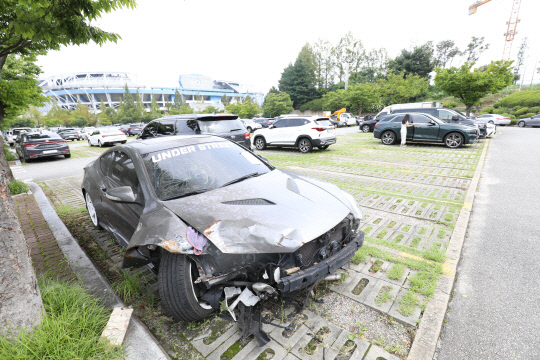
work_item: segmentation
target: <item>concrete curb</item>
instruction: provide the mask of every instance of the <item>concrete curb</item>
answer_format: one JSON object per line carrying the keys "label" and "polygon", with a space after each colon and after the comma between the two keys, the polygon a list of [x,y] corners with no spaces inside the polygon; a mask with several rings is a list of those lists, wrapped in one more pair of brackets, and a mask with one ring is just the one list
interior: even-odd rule
{"label": "concrete curb", "polygon": [[[117,297],[106,279],[99,271],[78,244],[57,214],[42,190],[37,184],[29,181],[29,185],[48,225],[57,241],[60,248],[66,257],[69,264],[80,281],[93,295],[100,298],[109,308],[120,307],[127,307],[118,296]],[[125,338],[124,342],[127,354],[127,359],[133,360],[158,359],[170,359],[164,350],[144,325],[138,319],[133,316],[130,322]]]}
{"label": "concrete curb", "polygon": [[464,242],[478,184],[483,167],[488,148],[490,144],[490,139],[487,139],[486,144],[481,155],[474,175],[466,194],[464,203],[459,215],[446,252],[447,259],[444,265],[445,271],[443,275],[439,280],[435,293],[425,310],[418,329],[409,354],[408,359],[415,360],[433,359],[450,299]]}

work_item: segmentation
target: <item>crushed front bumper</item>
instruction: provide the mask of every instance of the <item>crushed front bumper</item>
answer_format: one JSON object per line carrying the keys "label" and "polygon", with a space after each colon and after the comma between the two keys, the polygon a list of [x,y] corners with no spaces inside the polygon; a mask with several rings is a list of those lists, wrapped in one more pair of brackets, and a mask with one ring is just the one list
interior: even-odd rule
{"label": "crushed front bumper", "polygon": [[281,282],[278,283],[278,289],[283,293],[287,293],[297,291],[305,288],[317,281],[322,280],[327,275],[335,271],[350,261],[358,249],[363,245],[364,237],[364,233],[360,231],[358,235],[346,245],[338,252],[332,256],[308,268],[299,271],[289,276],[281,278]]}

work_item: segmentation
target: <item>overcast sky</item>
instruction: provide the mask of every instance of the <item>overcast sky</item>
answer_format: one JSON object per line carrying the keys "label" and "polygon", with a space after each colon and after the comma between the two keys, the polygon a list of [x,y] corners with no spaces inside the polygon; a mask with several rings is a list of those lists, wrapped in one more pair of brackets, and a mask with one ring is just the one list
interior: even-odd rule
{"label": "overcast sky", "polygon": [[[453,40],[463,49],[473,36],[484,37],[491,46],[480,58],[479,64],[503,58],[504,38],[513,0],[495,0],[479,7],[476,14],[468,16],[468,8],[473,0],[351,0],[347,1],[253,0],[248,1],[240,0],[218,1],[214,0],[138,0],[138,6],[133,10],[124,9],[106,15],[96,23],[102,29],[120,34],[122,38],[117,44],[74,46],[51,52],[38,59],[45,76],[82,71],[123,71],[136,74],[141,83],[147,86],[177,87],[179,74],[202,74],[215,79],[238,81],[250,85],[250,91],[266,91],[272,86],[276,86],[284,68],[295,59],[303,44],[322,38],[337,43],[342,36],[350,31],[363,42],[366,49],[385,47],[391,57],[395,57],[401,50],[430,41]],[[539,0],[522,0],[518,33],[513,43],[512,56],[514,60],[523,37],[529,37],[529,48],[526,66],[525,83],[530,83],[534,65],[540,58]],[[534,82],[540,82],[540,75],[536,75]]]}

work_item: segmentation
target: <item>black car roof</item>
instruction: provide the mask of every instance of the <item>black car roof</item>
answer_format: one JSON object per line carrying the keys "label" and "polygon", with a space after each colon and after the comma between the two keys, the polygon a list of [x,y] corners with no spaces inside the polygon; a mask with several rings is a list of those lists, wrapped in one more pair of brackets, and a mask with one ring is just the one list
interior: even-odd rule
{"label": "black car roof", "polygon": [[152,121],[169,120],[193,120],[193,119],[205,121],[214,120],[233,120],[238,119],[238,115],[230,114],[218,114],[214,115],[210,114],[183,114],[179,115],[171,115],[156,119]]}
{"label": "black car roof", "polygon": [[139,140],[136,140],[124,146],[132,148],[139,152],[141,154],[145,154],[167,149],[211,142],[216,142],[229,141],[218,136],[208,135],[174,135],[172,136],[165,136],[147,139],[143,141]]}

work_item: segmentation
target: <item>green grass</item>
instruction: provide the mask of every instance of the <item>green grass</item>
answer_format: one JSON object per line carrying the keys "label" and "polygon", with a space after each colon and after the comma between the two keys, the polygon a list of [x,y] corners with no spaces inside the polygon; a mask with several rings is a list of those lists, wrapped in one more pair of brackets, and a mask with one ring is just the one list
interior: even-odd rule
{"label": "green grass", "polygon": [[375,299],[376,304],[379,306],[392,300],[393,296],[391,295],[391,291],[393,288],[393,286],[382,286],[379,293]]}
{"label": "green grass", "polygon": [[422,235],[426,234],[427,230],[427,228],[423,227],[419,230],[419,234]]}
{"label": "green grass", "polygon": [[87,211],[86,207],[83,207],[75,208],[68,205],[60,205],[55,207],[55,210],[59,216],[60,217],[72,216],[80,214],[84,214],[88,212]]}
{"label": "green grass", "polygon": [[398,222],[394,221],[392,221],[386,226],[389,228],[393,228],[396,224]]}
{"label": "green grass", "polygon": [[403,231],[406,232],[408,232],[411,228],[413,226],[409,225],[407,225],[403,227]]}
{"label": "green grass", "polygon": [[15,195],[27,192],[29,190],[29,186],[24,182],[20,180],[16,179],[11,182],[8,185],[11,195]]}
{"label": "green grass", "polygon": [[405,266],[401,264],[394,264],[387,272],[388,279],[389,278],[395,280],[399,280],[403,275],[405,271]]}
{"label": "green grass", "polygon": [[41,324],[34,330],[33,334],[21,334],[17,339],[8,340],[4,337],[0,337],[0,359],[27,359],[31,360],[52,359],[123,359],[125,355],[122,347],[109,345],[98,341],[110,316],[111,311],[103,306],[98,299],[85,292],[81,285],[74,283],[59,282],[40,278],[39,285],[45,311]]}
{"label": "green grass", "polygon": [[10,151],[10,147],[6,144],[4,142],[5,157],[7,161],[14,161],[16,158],[14,154]]}
{"label": "green grass", "polygon": [[413,314],[415,309],[419,304],[419,299],[415,294],[414,292],[409,290],[404,295],[400,301],[399,306],[397,310],[403,315],[405,316],[409,316]]}
{"label": "green grass", "polygon": [[379,239],[385,238],[383,237],[389,232],[386,229],[381,230],[378,234],[377,237]]}
{"label": "green grass", "polygon": [[404,234],[398,234],[393,240],[394,243],[400,243],[404,236]]}
{"label": "green grass", "polygon": [[145,281],[139,277],[138,277],[127,272],[121,272],[122,278],[112,285],[115,291],[124,301],[129,302],[142,295]]}
{"label": "green grass", "polygon": [[410,244],[410,246],[415,248],[417,247],[421,240],[421,238],[419,237],[414,237]]}

